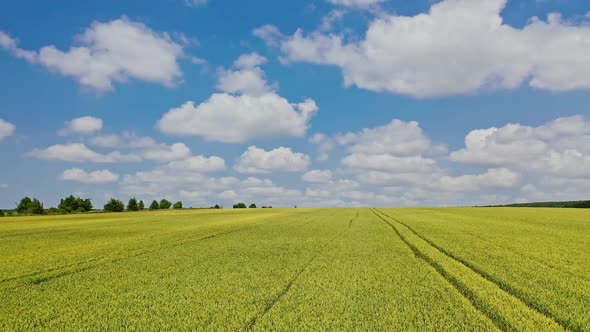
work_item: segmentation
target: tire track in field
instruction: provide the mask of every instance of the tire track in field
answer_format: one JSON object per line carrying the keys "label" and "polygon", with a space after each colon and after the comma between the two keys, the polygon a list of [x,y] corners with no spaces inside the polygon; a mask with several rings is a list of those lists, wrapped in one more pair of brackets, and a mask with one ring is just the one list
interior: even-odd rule
{"label": "tire track in field", "polygon": [[356,216],[349,221],[349,223],[348,228],[350,229],[354,221],[355,220],[357,219],[359,214],[359,210],[357,208],[356,215]]}
{"label": "tire track in field", "polygon": [[[404,226],[415,235],[448,257],[462,264],[483,278],[497,285],[501,289],[512,296],[518,299],[530,308],[538,313],[551,319],[560,325],[562,328],[573,331],[582,331],[579,327],[573,326],[568,320],[560,318],[515,288],[466,260],[454,254],[420,234],[407,224],[380,211],[380,213]],[[500,246],[498,247],[505,248]]]}
{"label": "tire track in field", "polygon": [[423,253],[415,246],[402,234],[399,231],[394,225],[386,220],[380,215],[376,213],[377,209],[371,209],[372,213],[388,225],[408,248],[413,252],[415,256],[419,258],[436,270],[436,272],[449,282],[451,286],[461,294],[476,310],[480,312],[493,323],[496,327],[502,331],[515,331],[516,329],[512,326],[501,316],[496,317],[480,304],[474,293],[469,290],[457,279],[450,276],[442,266]]}
{"label": "tire track in field", "polygon": [[[579,275],[574,272],[570,271],[546,262],[539,258],[519,252],[518,250],[506,246],[500,245],[491,240],[485,238],[479,235],[459,229],[458,231],[469,236],[476,238],[482,241],[487,243],[491,246],[493,246],[509,252],[515,255],[534,262],[547,268],[551,269],[578,279],[583,279],[590,282],[590,276],[583,275]],[[406,227],[410,228],[409,226]]]}
{"label": "tire track in field", "polygon": [[[457,229],[457,231],[472,237],[476,238],[493,246],[504,250],[512,253],[517,256],[536,262],[536,263],[545,267],[551,269],[578,279],[582,279],[590,281],[590,276],[577,274],[577,273],[552,264],[548,263],[541,259],[535,256],[529,255],[525,253],[520,252],[516,249],[508,246],[501,245],[489,239],[483,237],[479,235],[462,229]],[[447,216],[452,216],[462,218],[466,216],[458,213],[445,212],[444,214]],[[585,242],[573,241],[575,243],[587,246]],[[495,219],[491,219],[486,217],[478,217],[490,221],[495,221]],[[394,218],[388,215],[389,218]],[[407,224],[406,227],[410,228]]]}
{"label": "tire track in field", "polygon": [[549,313],[546,309],[535,303],[534,305],[521,297],[518,293],[514,293],[512,287],[503,283],[499,283],[497,279],[486,272],[474,266],[468,262],[454,255],[449,252],[418,233],[406,224],[376,209],[372,209],[372,212],[383,221],[388,224],[406,245],[413,251],[416,256],[422,259],[430,265],[457,290],[465,297],[469,300],[474,307],[485,315],[499,328],[503,331],[518,331],[518,329],[511,324],[494,310],[488,307],[484,300],[480,299],[475,292],[471,290],[458,278],[454,277],[440,264],[421,251],[413,244],[390,222],[386,220],[383,216],[405,227],[413,234],[443,255],[468,269],[480,277],[496,286],[507,295],[517,300],[535,313],[549,319],[563,330],[582,331],[578,328],[569,326],[568,322],[560,319]]}
{"label": "tire track in field", "polygon": [[240,329],[243,331],[248,331],[252,329],[260,319],[261,319],[281,300],[284,295],[286,295],[293,285],[298,279],[311,265],[323,252],[325,248],[340,237],[351,228],[352,224],[358,217],[358,208],[355,216],[349,221],[347,229],[339,233],[320,247],[320,249],[304,264],[302,268],[298,270],[295,274],[289,281],[285,287],[267,304],[263,311],[256,315],[245,325]]}
{"label": "tire track in field", "polygon": [[[0,284],[5,284],[11,281],[17,281],[22,280],[23,282],[18,284],[13,287],[7,287],[2,289],[15,289],[29,285],[36,285],[66,276],[79,273],[102,266],[142,256],[148,255],[155,252],[180,246],[192,242],[197,242],[217,237],[226,235],[244,230],[261,226],[282,218],[285,215],[271,218],[261,223],[237,228],[208,235],[203,237],[201,234],[190,236],[177,240],[161,243],[162,245],[146,250],[139,249],[138,252],[120,257],[103,260],[95,264],[92,264],[71,270],[61,271],[69,267],[73,267],[100,260],[102,258],[95,258],[83,261],[82,263],[77,263],[35,273],[7,279],[0,281]],[[47,273],[51,273],[56,272],[47,276],[36,278],[33,277]],[[308,214],[312,212],[305,212],[300,215]],[[28,280],[25,279],[32,278]]]}

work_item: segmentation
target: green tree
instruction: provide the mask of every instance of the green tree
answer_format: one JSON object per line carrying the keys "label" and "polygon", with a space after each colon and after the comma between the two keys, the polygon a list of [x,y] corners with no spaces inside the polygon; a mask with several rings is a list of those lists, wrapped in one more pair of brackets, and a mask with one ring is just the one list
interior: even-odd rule
{"label": "green tree", "polygon": [[28,210],[29,206],[32,202],[31,198],[27,197],[25,197],[21,199],[21,200],[17,205],[16,211],[20,214],[22,214],[28,212]]}
{"label": "green tree", "polygon": [[69,196],[63,199],[61,199],[60,203],[58,206],[59,209],[64,211],[67,213],[78,210],[78,200],[72,195]]}
{"label": "green tree", "polygon": [[172,203],[166,199],[162,199],[159,204],[159,208],[162,209],[167,210],[165,209],[170,209],[170,208],[172,205]]}
{"label": "green tree", "polygon": [[251,208],[255,208],[253,209],[257,208],[256,204],[254,203],[253,203],[248,207]]}
{"label": "green tree", "polygon": [[104,206],[104,211],[111,212],[123,212],[125,207],[123,202],[114,198],[111,198]]}
{"label": "green tree", "polygon": [[143,211],[145,208],[143,200],[140,200],[138,205],[138,209],[141,211]]}
{"label": "green tree", "polygon": [[244,203],[236,203],[238,204],[234,204],[233,207],[234,209],[238,209],[247,208],[246,204]]}
{"label": "green tree", "polygon": [[177,201],[179,202],[174,203],[173,208],[176,209],[182,209],[183,207],[183,203],[181,201]]}
{"label": "green tree", "polygon": [[67,213],[71,213],[76,211],[85,212],[91,211],[93,207],[92,203],[90,198],[84,199],[71,195],[61,200],[58,206],[59,209]]}
{"label": "green tree", "polygon": [[139,211],[139,207],[136,198],[131,198],[128,202],[127,206],[127,210],[130,211]]}
{"label": "green tree", "polygon": [[34,198],[32,199],[28,197],[24,197],[17,205],[17,209],[16,209],[19,214],[26,214],[24,213],[33,214],[43,214],[44,210],[43,203],[38,200],[39,199]]}
{"label": "green tree", "polygon": [[5,215],[5,214],[3,210],[0,210],[0,217],[6,216]]}
{"label": "green tree", "polygon": [[221,206],[218,204],[217,203],[214,207],[214,209],[221,209]]}
{"label": "green tree", "polygon": [[86,199],[80,201],[79,204],[81,210],[85,212],[88,212],[92,210],[93,208],[93,206],[90,198],[86,198]]}
{"label": "green tree", "polygon": [[150,208],[150,210],[157,210],[159,209],[159,205],[157,201],[155,200],[151,203]]}
{"label": "green tree", "polygon": [[33,198],[32,202],[29,204],[28,209],[28,213],[35,214],[43,214],[44,212],[44,207],[42,202],[35,198]]}

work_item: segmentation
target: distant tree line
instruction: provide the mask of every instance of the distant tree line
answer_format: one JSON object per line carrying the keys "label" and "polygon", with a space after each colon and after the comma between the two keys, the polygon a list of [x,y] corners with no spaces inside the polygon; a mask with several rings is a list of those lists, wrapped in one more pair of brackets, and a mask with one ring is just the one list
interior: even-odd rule
{"label": "distant tree line", "polygon": [[[53,207],[45,209],[42,201],[36,198],[24,197],[17,203],[15,209],[6,211],[0,210],[0,217],[14,215],[14,213],[21,215],[63,214],[82,213],[86,213],[92,211],[94,207],[90,198],[82,198],[71,195],[61,199],[57,208]],[[106,212],[142,211],[146,209],[144,201],[133,197],[128,201],[126,206],[121,200],[114,198],[109,199],[103,206],[103,211]],[[183,209],[184,207],[182,200],[174,203],[166,199],[162,199],[159,201],[153,200],[149,207],[149,210]],[[253,203],[248,206],[242,202],[232,205],[236,209],[257,208],[257,204]],[[217,204],[208,208],[210,209],[223,209],[223,206]],[[262,208],[272,208],[272,206],[262,206]]]}
{"label": "distant tree line", "polygon": [[[182,201],[178,201],[174,204],[166,199],[163,199],[159,202],[155,200],[150,204],[149,210],[166,210],[171,208],[178,209],[182,209],[183,205]],[[104,206],[104,211],[113,212],[123,212],[125,209],[123,202],[112,197]],[[143,200],[138,200],[134,197],[128,201],[127,206],[127,211],[142,211],[146,208]]]}
{"label": "distant tree line", "polygon": [[[241,202],[233,205],[234,210],[235,209],[239,209],[252,208],[254,209],[258,207],[257,206],[255,203],[253,203],[248,206],[245,203]],[[262,208],[272,208],[272,206],[262,206]]]}
{"label": "distant tree line", "polygon": [[590,199],[585,201],[578,201],[544,202],[522,203],[509,204],[505,205],[493,206],[494,207],[542,207],[565,208],[590,208]]}

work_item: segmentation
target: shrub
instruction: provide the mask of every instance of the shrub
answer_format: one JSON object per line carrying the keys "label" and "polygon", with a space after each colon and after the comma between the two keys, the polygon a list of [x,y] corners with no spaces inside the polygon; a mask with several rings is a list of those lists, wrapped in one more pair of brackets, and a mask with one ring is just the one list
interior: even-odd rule
{"label": "shrub", "polygon": [[183,203],[181,201],[177,201],[179,202],[174,203],[173,208],[176,209],[182,209],[183,207]]}
{"label": "shrub", "polygon": [[236,203],[238,204],[234,204],[233,207],[234,209],[238,209],[247,208],[246,204],[244,203]]}
{"label": "shrub", "polygon": [[159,205],[157,201],[155,200],[151,203],[150,208],[150,210],[157,210],[159,209]]}
{"label": "shrub", "polygon": [[125,207],[123,202],[114,198],[111,198],[104,206],[104,211],[113,212],[123,212]]}
{"label": "shrub", "polygon": [[159,208],[162,209],[170,209],[170,208],[172,205],[173,204],[169,201],[165,199],[162,199],[159,204]]}
{"label": "shrub", "polygon": [[217,204],[214,206],[214,209],[221,209],[221,206]]}
{"label": "shrub", "polygon": [[254,203],[253,203],[248,207],[251,208],[255,208],[253,209],[257,208],[256,204]]}

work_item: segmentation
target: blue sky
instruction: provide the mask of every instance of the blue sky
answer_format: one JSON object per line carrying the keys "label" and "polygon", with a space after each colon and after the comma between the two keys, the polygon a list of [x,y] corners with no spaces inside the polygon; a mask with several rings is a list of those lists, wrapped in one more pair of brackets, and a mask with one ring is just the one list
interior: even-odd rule
{"label": "blue sky", "polygon": [[249,2],[164,0],[160,1],[105,1],[98,3],[64,1],[42,4],[31,1],[2,1],[0,15],[0,208],[11,208],[23,195],[36,196],[52,207],[71,192],[91,199],[100,207],[108,197],[183,200],[186,206],[230,205],[238,200],[278,206],[424,205],[463,205],[563,199],[587,199],[590,180],[590,4],[584,1],[494,0],[397,1],[377,0],[253,1]]}

